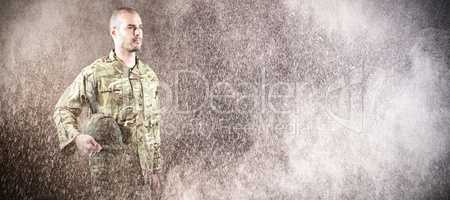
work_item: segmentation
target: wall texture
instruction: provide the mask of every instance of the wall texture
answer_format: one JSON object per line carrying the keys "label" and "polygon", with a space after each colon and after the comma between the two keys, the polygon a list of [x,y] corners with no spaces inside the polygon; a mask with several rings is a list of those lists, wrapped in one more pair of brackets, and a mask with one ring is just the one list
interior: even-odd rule
{"label": "wall texture", "polygon": [[110,12],[116,7],[126,5],[138,8],[144,23],[144,47],[141,53],[143,60],[152,65],[160,78],[163,110],[162,139],[164,160],[163,199],[439,199],[448,199],[450,195],[450,70],[450,2],[443,0],[424,1],[414,0],[377,1],[361,0],[287,0],[277,1],[139,0],[83,1],[23,1],[3,1],[0,10],[0,53],[2,60],[0,67],[0,199],[85,199],[89,194],[89,179],[86,169],[86,161],[78,155],[64,156],[57,149],[56,130],[51,120],[52,110],[58,98],[84,66],[107,54],[113,44],[107,31]]}

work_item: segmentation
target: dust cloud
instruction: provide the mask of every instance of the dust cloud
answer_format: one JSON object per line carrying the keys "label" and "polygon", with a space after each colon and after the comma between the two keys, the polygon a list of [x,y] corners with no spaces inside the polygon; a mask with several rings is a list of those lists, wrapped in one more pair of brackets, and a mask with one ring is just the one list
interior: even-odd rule
{"label": "dust cloud", "polygon": [[112,0],[108,1],[25,1],[5,1],[1,9],[0,43],[2,59],[0,79],[0,121],[1,199],[88,199],[90,184],[86,162],[78,154],[65,156],[59,152],[56,130],[51,119],[53,108],[58,98],[83,67],[109,52],[113,42],[108,34],[108,19],[113,8],[125,5],[136,7],[140,12],[144,25],[144,46],[140,57],[152,66],[161,79],[162,133],[162,150],[164,159],[162,199],[445,199],[449,197],[450,157],[449,71],[450,39],[449,3],[445,1],[387,1],[351,0],[215,1],[199,0],[141,1]]}

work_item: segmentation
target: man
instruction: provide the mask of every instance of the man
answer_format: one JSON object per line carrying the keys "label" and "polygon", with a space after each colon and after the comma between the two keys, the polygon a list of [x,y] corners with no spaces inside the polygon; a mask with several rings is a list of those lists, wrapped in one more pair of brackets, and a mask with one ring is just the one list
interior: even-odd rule
{"label": "man", "polygon": [[[60,148],[65,152],[77,148],[84,155],[89,155],[89,160],[93,189],[93,199],[134,199],[147,198],[150,188],[159,195],[160,189],[159,175],[161,168],[159,110],[158,79],[153,70],[136,56],[142,46],[143,28],[140,16],[134,8],[122,7],[114,11],[110,20],[110,33],[114,42],[114,49],[105,57],[99,59],[83,69],[72,84],[66,89],[55,107],[54,120],[57,126]],[[77,119],[84,105],[90,109],[90,119],[86,131],[79,130]]]}

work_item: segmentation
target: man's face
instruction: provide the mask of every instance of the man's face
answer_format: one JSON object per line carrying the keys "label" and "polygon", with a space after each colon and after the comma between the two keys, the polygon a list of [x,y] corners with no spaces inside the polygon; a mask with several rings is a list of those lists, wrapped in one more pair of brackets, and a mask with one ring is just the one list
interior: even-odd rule
{"label": "man's face", "polygon": [[136,13],[129,13],[125,12],[118,15],[116,26],[113,27],[112,36],[115,44],[121,48],[126,51],[133,52],[139,51],[141,49],[143,34],[143,27],[142,22],[140,16]]}

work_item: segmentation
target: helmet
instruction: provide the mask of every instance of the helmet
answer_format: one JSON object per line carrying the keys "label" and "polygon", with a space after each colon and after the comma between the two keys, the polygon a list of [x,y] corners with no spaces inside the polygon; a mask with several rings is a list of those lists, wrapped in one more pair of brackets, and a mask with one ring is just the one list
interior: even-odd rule
{"label": "helmet", "polygon": [[112,116],[107,115],[102,113],[94,113],[90,118],[87,123],[85,133],[93,137],[99,144],[104,145],[123,144],[122,134],[119,126]]}

